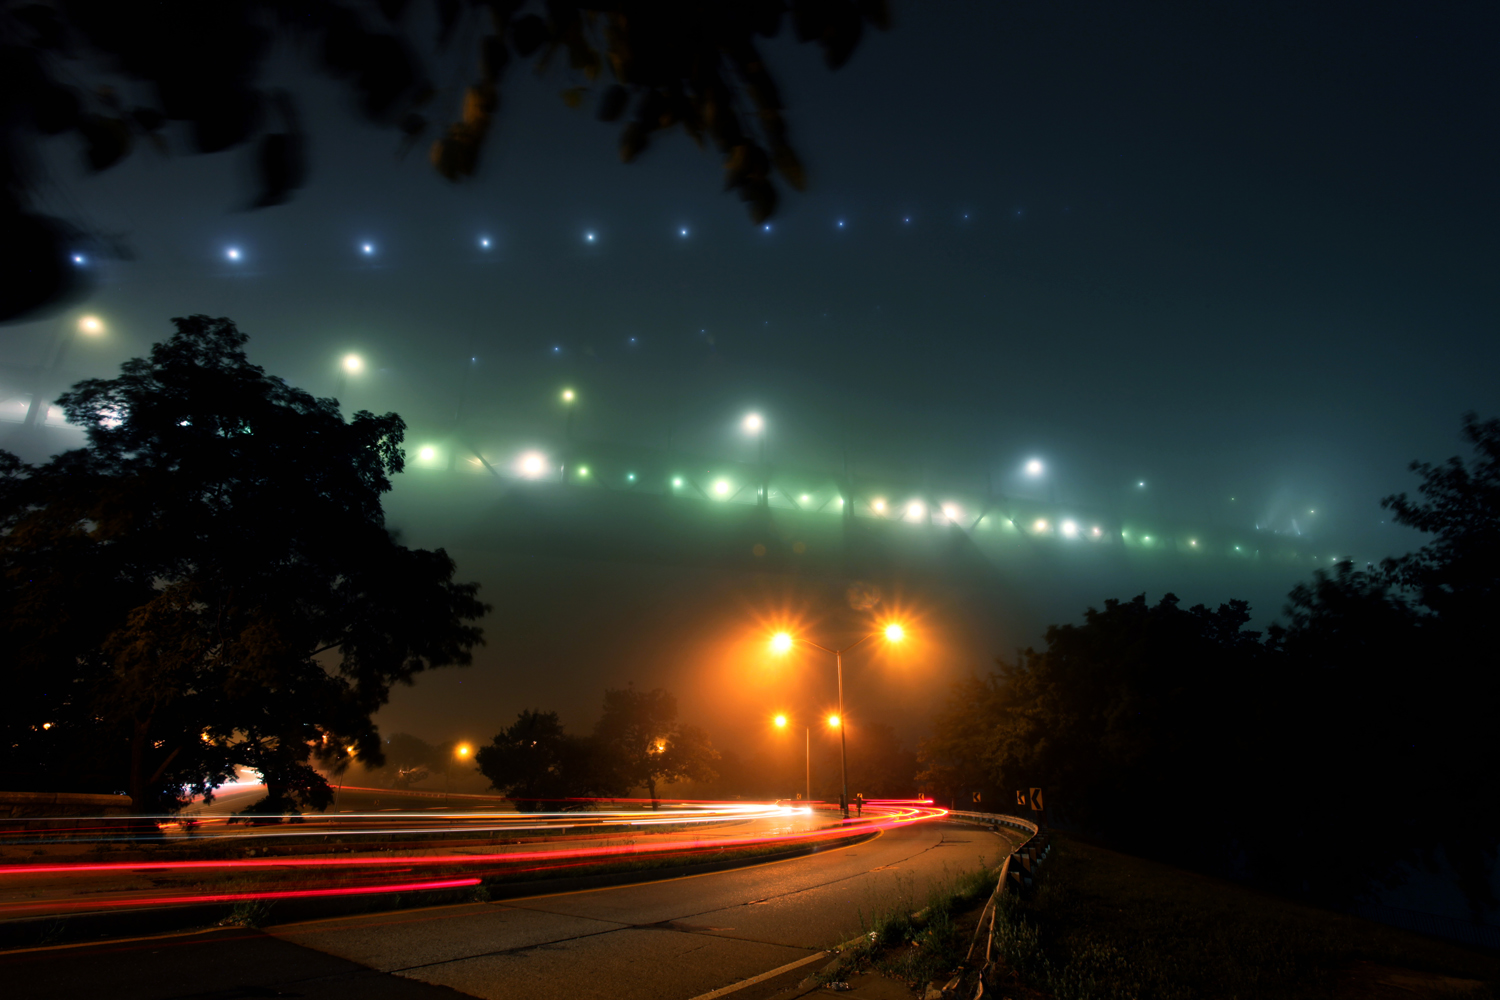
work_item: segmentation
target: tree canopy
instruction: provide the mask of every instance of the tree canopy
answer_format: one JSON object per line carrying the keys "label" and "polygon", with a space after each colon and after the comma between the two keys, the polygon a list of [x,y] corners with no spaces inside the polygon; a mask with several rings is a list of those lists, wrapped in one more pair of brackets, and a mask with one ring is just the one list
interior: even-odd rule
{"label": "tree canopy", "polygon": [[370,715],[387,701],[393,684],[409,684],[424,670],[468,661],[482,634],[473,623],[487,611],[474,584],[453,582],[454,564],[445,552],[406,548],[384,525],[380,498],[403,465],[401,418],[361,411],[346,422],[335,400],[314,398],[248,362],[244,336],[230,320],[195,316],[174,321],[178,331],[144,357],[125,362],[118,378],[82,381],[61,398],[68,420],[86,430],[87,445],[32,467],[0,452],[0,641],[4,646],[0,758],[9,783],[59,790],[128,791],[138,812],[171,811],[194,793],[209,794],[242,766],[259,771],[271,791],[259,808],[271,813],[326,806],[331,791],[310,762],[331,759],[353,747],[361,759],[378,765],[383,749]]}
{"label": "tree canopy", "polygon": [[477,767],[495,789],[511,798],[521,811],[556,810],[571,808],[578,798],[608,793],[597,779],[594,746],[588,738],[566,733],[557,713],[523,709],[515,722],[495,736],[490,744],[479,749],[476,754]]}
{"label": "tree canopy", "polygon": [[1500,743],[1492,718],[1500,686],[1491,667],[1496,594],[1495,545],[1500,532],[1500,423],[1468,416],[1463,425],[1475,459],[1415,465],[1425,503],[1401,495],[1385,500],[1400,521],[1437,536],[1419,552],[1363,571],[1346,562],[1291,591],[1283,623],[1262,634],[1246,630],[1250,609],[1242,602],[1186,609],[1170,594],[1152,606],[1143,596],[1086,611],[1083,624],[1050,627],[1042,650],[1028,649],[986,677],[970,677],[956,685],[921,752],[924,783],[959,798],[980,790],[987,801],[1006,801],[1014,790],[1042,786],[1056,820],[1126,847],[1342,904],[1402,876],[1402,864],[1448,863],[1477,914],[1496,905],[1489,878],[1500,841],[1500,788],[1492,778]]}
{"label": "tree canopy", "polygon": [[597,87],[596,117],[623,124],[617,146],[623,163],[636,160],[662,131],[681,127],[699,146],[711,141],[721,157],[725,189],[737,192],[757,223],[771,216],[778,198],[772,175],[801,190],[807,174],[790,141],[782,92],[758,47],[789,23],[798,41],[819,45],[829,69],[842,67],[860,43],[865,25],[889,26],[887,0],[624,0],[574,3],[513,1],[303,0],[293,5],[265,0],[213,3],[75,0],[66,4],[6,3],[0,10],[0,321],[22,318],[75,293],[81,276],[68,260],[82,236],[69,224],[31,210],[37,143],[47,136],[74,135],[89,171],[105,171],[126,159],[138,144],[212,154],[251,144],[259,187],[252,208],[285,203],[306,177],[308,137],[295,92],[265,86],[269,62],[283,49],[347,85],[359,117],[388,126],[402,151],[432,134],[429,157],[437,172],[453,182],[474,174],[491,134],[512,63],[529,63],[539,75],[556,67],[567,85],[561,99],[575,108]]}
{"label": "tree canopy", "polygon": [[702,728],[677,722],[677,699],[663,688],[643,692],[630,687],[606,690],[601,718],[589,738],[567,734],[556,712],[527,710],[476,754],[478,769],[522,810],[569,808],[580,797],[622,797],[638,789],[645,790],[656,808],[659,785],[685,780],[708,782],[718,777],[714,765],[721,757]]}

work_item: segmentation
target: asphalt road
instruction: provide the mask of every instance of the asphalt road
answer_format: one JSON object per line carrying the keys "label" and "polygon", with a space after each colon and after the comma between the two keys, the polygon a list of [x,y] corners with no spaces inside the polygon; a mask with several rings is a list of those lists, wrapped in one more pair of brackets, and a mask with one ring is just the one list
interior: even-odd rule
{"label": "asphalt road", "polygon": [[40,1000],[108,996],[113,1000],[223,1000],[286,996],[321,1000],[458,997],[599,1000],[687,1000],[804,959],[812,961],[773,978],[729,994],[735,1000],[755,1000],[786,989],[819,966],[819,952],[860,932],[861,915],[896,906],[922,907],[929,888],[985,861],[995,864],[1022,836],[931,822],[891,830],[866,843],[806,857],[727,872],[575,893],[273,926],[267,933],[235,930],[0,955],[0,979],[7,994]]}

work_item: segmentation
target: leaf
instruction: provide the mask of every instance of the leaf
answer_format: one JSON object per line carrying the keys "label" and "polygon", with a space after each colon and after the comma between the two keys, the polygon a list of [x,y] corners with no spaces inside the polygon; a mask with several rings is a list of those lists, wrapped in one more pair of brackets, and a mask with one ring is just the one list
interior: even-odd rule
{"label": "leaf", "polygon": [[131,144],[131,131],[124,120],[96,115],[87,115],[80,120],[78,128],[86,143],[85,158],[90,169],[97,172],[107,169],[120,161],[128,154]]}
{"label": "leaf", "polygon": [[623,112],[628,102],[629,94],[627,90],[623,85],[615,84],[606,89],[600,100],[596,114],[599,121],[612,122],[618,119]]}

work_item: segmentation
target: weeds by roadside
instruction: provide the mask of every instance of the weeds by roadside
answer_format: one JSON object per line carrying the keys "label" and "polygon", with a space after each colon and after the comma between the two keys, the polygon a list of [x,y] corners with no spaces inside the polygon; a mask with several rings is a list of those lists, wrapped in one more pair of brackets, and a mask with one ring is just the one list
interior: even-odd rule
{"label": "weeds by roadside", "polygon": [[860,936],[840,953],[838,961],[813,976],[818,983],[842,981],[859,972],[874,971],[917,987],[952,974],[965,955],[973,925],[974,912],[992,892],[998,871],[982,863],[979,867],[935,883],[929,890],[923,909],[915,910],[914,884],[898,882],[897,893],[867,915],[860,910]]}

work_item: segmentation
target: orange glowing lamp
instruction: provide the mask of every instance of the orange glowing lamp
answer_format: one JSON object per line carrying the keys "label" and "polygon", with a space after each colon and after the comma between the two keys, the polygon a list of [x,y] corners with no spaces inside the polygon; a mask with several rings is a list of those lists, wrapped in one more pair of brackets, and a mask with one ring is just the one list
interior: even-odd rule
{"label": "orange glowing lamp", "polygon": [[773,652],[777,654],[784,654],[791,650],[794,641],[788,632],[778,632],[771,638],[770,647]]}

